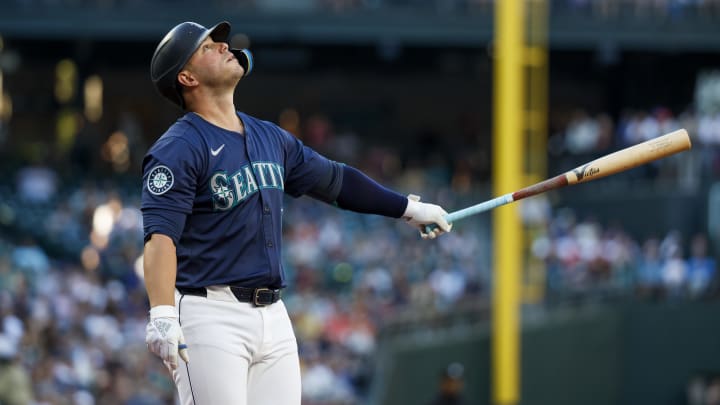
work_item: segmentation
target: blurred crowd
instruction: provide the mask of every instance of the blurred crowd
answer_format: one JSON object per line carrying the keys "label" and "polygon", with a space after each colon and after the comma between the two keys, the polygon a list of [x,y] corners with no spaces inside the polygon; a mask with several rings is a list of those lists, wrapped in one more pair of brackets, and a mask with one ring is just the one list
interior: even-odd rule
{"label": "blurred crowd", "polygon": [[706,234],[702,232],[685,236],[675,229],[663,235],[653,236],[639,240],[631,236],[621,227],[604,225],[594,220],[579,220],[570,210],[560,210],[549,223],[545,231],[533,240],[531,249],[533,256],[546,263],[548,296],[550,300],[570,302],[580,300],[610,301],[619,299],[634,298],[653,300],[702,299],[717,298],[719,291],[716,259],[710,252],[710,243]]}
{"label": "blurred crowd", "polygon": [[[142,238],[139,209],[122,206],[117,195],[100,188],[87,186],[79,189],[25,188],[22,183],[38,178],[34,174],[51,172],[51,170],[19,171],[17,190],[3,189],[2,216],[3,231],[0,235],[0,312],[3,316],[0,343],[4,367],[13,368],[16,380],[24,372],[32,384],[0,384],[0,404],[172,404],[172,382],[164,369],[149,357],[143,343],[147,308],[147,302],[138,273],[134,269]],[[21,398],[34,398],[30,402]]]}

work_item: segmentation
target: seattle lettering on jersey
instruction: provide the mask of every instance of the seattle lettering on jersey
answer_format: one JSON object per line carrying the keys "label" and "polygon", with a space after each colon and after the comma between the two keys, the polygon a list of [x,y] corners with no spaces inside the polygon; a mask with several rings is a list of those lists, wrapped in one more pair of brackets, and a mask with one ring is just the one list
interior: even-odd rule
{"label": "seattle lettering on jersey", "polygon": [[222,211],[230,209],[246,199],[253,194],[262,189],[277,189],[284,190],[284,184],[283,167],[277,163],[269,162],[254,162],[249,165],[244,166],[234,174],[229,175],[224,171],[215,172],[210,178],[209,183],[213,198],[213,209]]}

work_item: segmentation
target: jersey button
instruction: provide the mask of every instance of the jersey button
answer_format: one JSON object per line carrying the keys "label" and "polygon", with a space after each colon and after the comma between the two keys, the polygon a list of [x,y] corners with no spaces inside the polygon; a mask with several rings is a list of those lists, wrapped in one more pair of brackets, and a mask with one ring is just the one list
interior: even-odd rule
{"label": "jersey button", "polygon": [[270,211],[270,207],[267,205],[264,206],[264,211],[265,213],[269,213]]}
{"label": "jersey button", "polygon": [[268,241],[267,243],[267,247],[271,247],[269,248],[273,247],[273,245],[272,241]]}

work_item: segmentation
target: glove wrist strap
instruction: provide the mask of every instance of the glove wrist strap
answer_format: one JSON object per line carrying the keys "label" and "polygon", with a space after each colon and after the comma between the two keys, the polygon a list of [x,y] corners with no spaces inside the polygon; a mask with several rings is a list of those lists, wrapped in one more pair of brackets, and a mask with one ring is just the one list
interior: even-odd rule
{"label": "glove wrist strap", "polygon": [[158,305],[150,309],[150,319],[163,318],[178,318],[178,315],[174,306],[170,305]]}
{"label": "glove wrist strap", "polygon": [[407,200],[407,206],[402,216],[403,219],[410,220],[416,215],[420,208],[420,204],[418,201],[419,197],[412,195],[411,194]]}

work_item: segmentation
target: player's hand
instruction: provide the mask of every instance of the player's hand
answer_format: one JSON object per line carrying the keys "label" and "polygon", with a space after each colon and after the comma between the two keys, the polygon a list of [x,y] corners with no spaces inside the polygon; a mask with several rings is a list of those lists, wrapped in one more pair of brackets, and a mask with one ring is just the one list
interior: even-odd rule
{"label": "player's hand", "polygon": [[[180,326],[177,313],[174,306],[166,305],[159,305],[150,309],[150,319],[146,328],[146,342],[150,351],[154,353],[162,359],[164,364],[171,372],[177,368],[178,364],[178,356],[183,359],[186,363],[189,362],[189,357],[185,342],[184,336]],[[182,348],[178,347],[182,344]]]}
{"label": "player's hand", "polygon": [[[412,226],[419,229],[422,239],[433,239],[442,234],[451,230],[452,225],[447,222],[445,218],[448,213],[441,207],[435,204],[421,203],[419,196],[411,194],[408,197],[408,204],[405,212],[402,217]],[[432,224],[438,225],[434,229],[430,230],[424,225],[430,225]]]}

